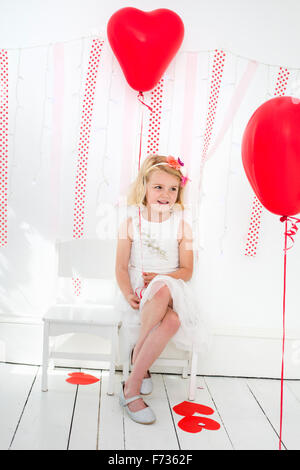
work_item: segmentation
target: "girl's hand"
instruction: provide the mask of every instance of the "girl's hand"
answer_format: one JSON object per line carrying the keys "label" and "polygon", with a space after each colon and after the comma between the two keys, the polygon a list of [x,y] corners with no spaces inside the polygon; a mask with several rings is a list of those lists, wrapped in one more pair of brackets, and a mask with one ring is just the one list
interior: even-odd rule
{"label": "girl's hand", "polygon": [[140,301],[139,297],[136,294],[132,293],[134,294],[130,294],[127,296],[127,300],[131,307],[135,309],[138,309],[139,307]]}
{"label": "girl's hand", "polygon": [[157,274],[155,273],[145,273],[144,271],[143,275],[143,279],[144,279],[145,286],[149,286],[148,285],[151,281]]}

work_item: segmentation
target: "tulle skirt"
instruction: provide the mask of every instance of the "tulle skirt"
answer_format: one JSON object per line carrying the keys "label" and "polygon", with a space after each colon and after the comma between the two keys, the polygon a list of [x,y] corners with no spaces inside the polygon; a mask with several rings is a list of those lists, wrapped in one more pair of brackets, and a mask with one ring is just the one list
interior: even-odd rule
{"label": "tulle skirt", "polygon": [[[141,321],[141,311],[146,302],[151,299],[161,287],[167,286],[170,292],[173,302],[173,310],[178,314],[180,321],[180,326],[176,333],[171,339],[177,348],[187,351],[195,350],[199,352],[206,351],[209,345],[210,336],[208,323],[202,318],[200,308],[195,294],[196,290],[195,280],[185,281],[163,274],[158,274],[142,292],[142,298],[138,309],[133,309],[120,291],[116,300],[115,306],[120,313],[122,324],[120,331],[120,348],[119,352],[121,361],[128,359],[128,351],[136,344],[139,334],[139,329]],[[135,268],[129,268],[129,274],[133,290],[137,289],[143,286],[143,280],[141,272]]]}

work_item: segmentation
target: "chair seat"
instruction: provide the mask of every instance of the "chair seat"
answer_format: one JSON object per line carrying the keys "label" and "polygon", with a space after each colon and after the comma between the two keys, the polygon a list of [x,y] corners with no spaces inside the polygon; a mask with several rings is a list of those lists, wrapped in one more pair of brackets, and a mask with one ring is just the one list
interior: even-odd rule
{"label": "chair seat", "polygon": [[78,305],[70,304],[57,304],[50,307],[42,319],[45,321],[50,321],[58,323],[68,323],[102,325],[109,326],[118,325],[120,322],[120,318],[113,306],[107,305],[102,305],[88,304],[84,305],[82,304]]}

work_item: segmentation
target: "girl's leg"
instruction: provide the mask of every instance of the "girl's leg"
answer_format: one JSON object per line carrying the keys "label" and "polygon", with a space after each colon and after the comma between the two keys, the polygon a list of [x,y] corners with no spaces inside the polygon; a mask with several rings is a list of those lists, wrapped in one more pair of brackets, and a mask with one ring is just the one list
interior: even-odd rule
{"label": "girl's leg", "polygon": [[[177,331],[180,325],[180,321],[178,315],[169,307],[159,326],[146,337],[137,357],[136,360],[133,371],[125,384],[124,390],[124,394],[126,398],[139,394],[143,378],[145,373],[161,353],[170,339]],[[138,399],[128,405],[130,410],[134,412],[146,407],[146,406],[142,399]]]}
{"label": "girl's leg", "polygon": [[168,306],[172,307],[172,299],[169,290],[167,286],[163,286],[153,297],[152,299],[146,302],[141,312],[141,326],[140,330],[139,337],[133,351],[132,360],[132,364],[134,364],[136,360],[138,354],[147,336],[150,332],[161,320],[164,316],[167,310]]}

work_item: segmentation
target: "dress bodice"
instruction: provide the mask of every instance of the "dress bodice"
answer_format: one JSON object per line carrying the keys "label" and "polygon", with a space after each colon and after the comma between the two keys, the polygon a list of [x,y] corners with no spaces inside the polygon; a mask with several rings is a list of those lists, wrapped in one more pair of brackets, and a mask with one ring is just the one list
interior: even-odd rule
{"label": "dress bodice", "polygon": [[[129,266],[145,272],[154,272],[160,274],[169,273],[175,271],[179,266],[179,245],[178,240],[179,234],[178,232],[180,220],[182,219],[182,211],[173,211],[168,219],[162,222],[151,222],[145,219],[142,215],[139,218],[139,211],[137,207],[132,216],[132,236],[133,238]],[[140,221],[141,223],[141,237],[140,234]]]}

